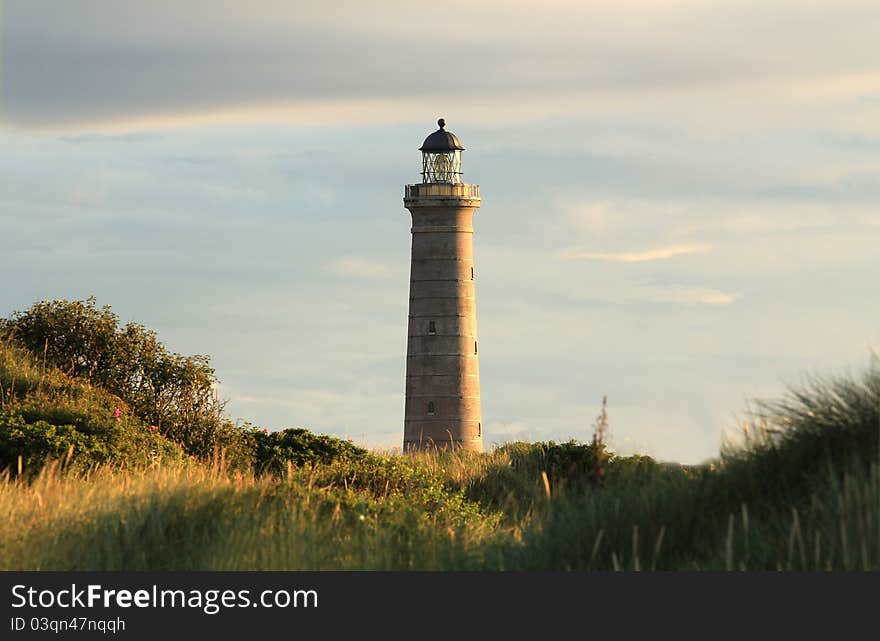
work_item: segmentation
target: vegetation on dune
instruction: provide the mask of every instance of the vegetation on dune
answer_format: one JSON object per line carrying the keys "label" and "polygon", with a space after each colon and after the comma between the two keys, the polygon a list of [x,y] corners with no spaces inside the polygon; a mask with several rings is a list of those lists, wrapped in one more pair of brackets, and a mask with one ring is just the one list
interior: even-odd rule
{"label": "vegetation on dune", "polygon": [[[233,465],[247,466],[251,444],[243,432],[223,416],[223,407],[214,390],[217,379],[206,355],[185,356],[169,351],[153,331],[135,323],[120,326],[117,315],[108,307],[98,308],[94,297],[84,301],[55,300],[36,303],[28,310],[15,313],[0,326],[8,366],[4,378],[10,404],[52,407],[57,399],[73,388],[100,391],[79,396],[89,402],[109,402],[115,419],[127,418],[144,424],[155,434],[175,443],[188,455],[204,458],[211,456],[217,448],[222,448]],[[16,379],[22,380],[15,367],[22,368],[37,385],[13,387]],[[40,397],[46,373],[51,374],[56,384]],[[30,362],[11,350],[16,346],[31,356]],[[75,448],[75,455],[80,459],[86,453]]]}
{"label": "vegetation on dune", "polygon": [[157,460],[182,460],[186,455],[180,445],[162,437],[136,418],[121,399],[85,381],[73,378],[52,367],[44,366],[23,349],[0,337],[0,468],[9,468],[16,474],[19,470],[38,471],[46,459],[66,458],[69,466],[83,467],[101,463],[112,463],[122,466],[144,465]]}
{"label": "vegetation on dune", "polygon": [[439,451],[407,456],[370,453],[347,441],[296,429],[271,432],[228,420],[213,392],[214,374],[206,357],[185,357],[169,352],[149,330],[132,325],[120,328],[113,313],[91,301],[41,303],[3,323],[0,342],[0,468],[6,467],[0,490],[0,569],[508,569],[880,569],[880,367],[875,360],[862,378],[814,382],[776,402],[762,403],[744,428],[746,445],[727,448],[718,459],[699,467],[658,463],[647,457],[617,457],[604,446],[609,420],[604,404],[591,443],[510,443],[483,454]]}
{"label": "vegetation on dune", "polygon": [[861,381],[842,379],[826,382],[816,381],[806,388],[793,390],[782,401],[764,403],[743,430],[749,435],[745,446],[727,449],[718,460],[703,466],[681,467],[610,461],[606,487],[601,491],[562,494],[542,519],[526,530],[523,564],[531,568],[584,569],[588,568],[829,569],[880,569],[880,371],[875,360]]}
{"label": "vegetation on dune", "polygon": [[345,485],[359,471],[332,466],[296,471],[283,480],[228,472],[216,467],[163,465],[138,476],[107,466],[87,474],[64,473],[57,467],[46,469],[30,483],[15,481],[0,485],[0,518],[12,525],[0,534],[0,567],[42,569],[346,569],[477,568],[484,560],[481,543],[499,535],[493,520],[421,470],[400,461],[381,484],[370,479]]}
{"label": "vegetation on dune", "polygon": [[206,461],[221,455],[227,469],[281,472],[289,462],[298,465],[313,459],[323,461],[364,451],[347,442],[295,429],[270,433],[247,423],[239,424],[226,417],[215,389],[218,381],[206,355],[185,356],[169,351],[153,331],[133,322],[122,326],[109,307],[98,308],[94,297],[83,301],[43,301],[0,322],[0,469],[11,466],[35,472],[47,457],[69,457],[68,464],[82,469],[100,463],[135,465],[183,459]]}
{"label": "vegetation on dune", "polygon": [[351,461],[365,458],[367,454],[366,450],[356,446],[351,442],[323,435],[318,435],[301,428],[292,428],[274,432],[263,430],[251,430],[249,434],[252,444],[252,467],[259,473],[283,474],[291,466],[298,467],[313,463],[329,463],[335,461]]}

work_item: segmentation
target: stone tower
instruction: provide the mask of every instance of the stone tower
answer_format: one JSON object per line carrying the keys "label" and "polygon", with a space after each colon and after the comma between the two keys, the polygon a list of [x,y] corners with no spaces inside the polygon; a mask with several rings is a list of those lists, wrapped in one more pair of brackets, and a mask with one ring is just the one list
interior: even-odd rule
{"label": "stone tower", "polygon": [[461,183],[461,143],[455,135],[445,130],[445,122],[440,118],[438,130],[427,137],[422,146],[422,183],[406,185],[404,203],[412,217],[412,242],[406,374],[406,393],[403,450],[410,451],[439,447],[482,451],[482,439],[473,248],[473,214],[481,204],[479,186]]}

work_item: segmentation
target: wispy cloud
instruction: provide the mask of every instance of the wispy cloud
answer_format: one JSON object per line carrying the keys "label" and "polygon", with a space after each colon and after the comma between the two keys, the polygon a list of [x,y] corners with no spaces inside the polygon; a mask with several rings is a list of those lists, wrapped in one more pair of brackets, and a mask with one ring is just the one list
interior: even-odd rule
{"label": "wispy cloud", "polygon": [[711,246],[707,244],[686,244],[659,247],[633,252],[600,252],[588,251],[577,248],[568,248],[561,251],[559,256],[568,260],[587,260],[630,263],[664,260],[683,255],[705,253],[711,251]]}
{"label": "wispy cloud", "polygon": [[715,289],[705,288],[666,287],[664,288],[642,288],[637,291],[636,298],[660,302],[687,305],[714,305],[719,306],[731,304],[737,300],[738,296],[734,294],[729,294]]}

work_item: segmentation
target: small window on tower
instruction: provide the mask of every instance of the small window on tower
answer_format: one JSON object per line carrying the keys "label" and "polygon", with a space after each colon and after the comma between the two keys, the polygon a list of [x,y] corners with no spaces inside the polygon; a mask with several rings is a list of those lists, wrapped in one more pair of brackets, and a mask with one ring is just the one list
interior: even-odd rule
{"label": "small window on tower", "polygon": [[474,353],[476,356],[477,352],[477,343],[475,340],[474,347]]}
{"label": "small window on tower", "polygon": [[471,267],[471,280],[474,280],[474,269],[475,268]]}
{"label": "small window on tower", "polygon": [[435,406],[434,402],[428,402],[427,414],[430,415],[434,415],[435,413]]}
{"label": "small window on tower", "polygon": [[481,423],[478,423],[478,427],[477,434],[478,437],[481,437]]}
{"label": "small window on tower", "polygon": [[435,321],[429,321],[428,333],[432,335],[436,334],[436,326]]}

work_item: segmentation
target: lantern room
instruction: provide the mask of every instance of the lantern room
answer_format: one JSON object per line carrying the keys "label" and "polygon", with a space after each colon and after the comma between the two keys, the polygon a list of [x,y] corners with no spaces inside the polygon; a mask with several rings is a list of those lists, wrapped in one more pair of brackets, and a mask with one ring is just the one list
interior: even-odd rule
{"label": "lantern room", "polygon": [[428,136],[420,149],[422,153],[423,167],[422,173],[423,183],[461,183],[461,151],[464,149],[459,140],[454,134],[445,130],[445,122],[442,118],[438,120],[439,129]]}

